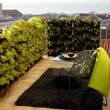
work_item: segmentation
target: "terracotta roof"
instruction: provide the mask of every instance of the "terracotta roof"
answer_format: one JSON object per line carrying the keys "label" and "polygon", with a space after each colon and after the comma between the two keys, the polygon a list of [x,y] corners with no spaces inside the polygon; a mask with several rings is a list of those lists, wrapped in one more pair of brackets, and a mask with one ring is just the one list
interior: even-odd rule
{"label": "terracotta roof", "polygon": [[87,17],[91,19],[92,20],[100,20],[100,18],[99,18],[95,15],[90,15],[88,16],[79,16],[79,19],[83,19]]}
{"label": "terracotta roof", "polygon": [[90,17],[90,19],[95,20],[100,20],[96,15],[92,15],[88,17]]}
{"label": "terracotta roof", "polygon": [[104,20],[105,19],[110,19],[110,15],[108,14],[102,14],[104,15],[101,14],[96,16],[98,16],[98,17]]}
{"label": "terracotta roof", "polygon": [[6,16],[8,15],[14,17],[21,17],[23,14],[17,10],[15,9],[13,10],[2,10],[2,14]]}

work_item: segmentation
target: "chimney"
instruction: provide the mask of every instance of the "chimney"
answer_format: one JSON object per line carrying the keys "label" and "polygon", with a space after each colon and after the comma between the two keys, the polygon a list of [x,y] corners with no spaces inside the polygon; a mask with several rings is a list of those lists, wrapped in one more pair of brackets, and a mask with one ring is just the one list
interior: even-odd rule
{"label": "chimney", "polygon": [[0,3],[0,21],[2,18],[2,3]]}

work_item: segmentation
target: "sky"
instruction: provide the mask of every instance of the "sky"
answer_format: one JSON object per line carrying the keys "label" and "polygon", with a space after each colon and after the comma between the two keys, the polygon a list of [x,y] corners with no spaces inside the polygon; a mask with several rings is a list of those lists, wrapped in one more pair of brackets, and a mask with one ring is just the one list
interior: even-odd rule
{"label": "sky", "polygon": [[[84,4],[89,4],[89,6],[92,2],[94,4],[103,3],[110,4],[110,0],[0,0],[0,3],[2,3],[2,8],[5,9],[16,9],[24,14],[38,14],[50,12],[51,14],[52,12],[55,13],[53,12],[58,13],[72,13],[74,9],[75,10],[79,10],[80,12],[79,8],[80,6],[84,7],[81,9],[86,10],[86,5]],[[78,6],[77,7],[77,8],[74,7]],[[89,10],[92,11],[92,10],[93,9]],[[78,5],[81,4],[83,5]],[[91,7],[93,7],[92,5]]]}

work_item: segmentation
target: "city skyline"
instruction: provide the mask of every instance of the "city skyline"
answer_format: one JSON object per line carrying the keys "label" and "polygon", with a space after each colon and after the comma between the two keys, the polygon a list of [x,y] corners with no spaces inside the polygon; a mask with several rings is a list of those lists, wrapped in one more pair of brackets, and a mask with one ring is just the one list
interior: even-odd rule
{"label": "city skyline", "polygon": [[79,12],[89,12],[93,11],[100,12],[109,12],[109,8],[107,7],[110,7],[110,1],[108,0],[82,0],[84,1],[80,0],[42,0],[38,1],[30,0],[23,1],[19,0],[14,1],[12,0],[8,1],[10,0],[0,0],[0,3],[2,3],[2,8],[5,9],[16,9],[20,11],[21,13],[26,14],[34,14],[49,13],[47,12],[54,13],[66,13],[70,14],[76,12],[76,13]]}

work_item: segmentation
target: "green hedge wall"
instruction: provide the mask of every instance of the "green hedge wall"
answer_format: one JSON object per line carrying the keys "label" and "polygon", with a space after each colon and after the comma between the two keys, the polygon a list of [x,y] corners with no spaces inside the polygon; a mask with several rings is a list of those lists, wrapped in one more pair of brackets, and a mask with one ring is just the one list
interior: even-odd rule
{"label": "green hedge wall", "polygon": [[3,28],[2,34],[0,34],[0,86],[1,84],[0,88],[3,85],[10,84],[10,82],[14,80],[24,73],[29,68],[37,61],[41,58],[45,51],[45,42],[47,38],[47,34],[46,31],[48,27],[46,19],[38,17],[33,17],[26,21],[22,19],[19,20],[15,22],[12,26],[7,29]]}
{"label": "green hedge wall", "polygon": [[51,56],[55,56],[61,53],[61,52],[76,51],[80,51],[84,49],[94,49],[98,47],[99,47],[100,33],[100,21],[96,20],[92,20],[88,18],[80,19],[78,18],[80,17],[72,17],[70,18],[52,19],[48,20],[48,24],[50,28],[48,30],[48,55]]}

